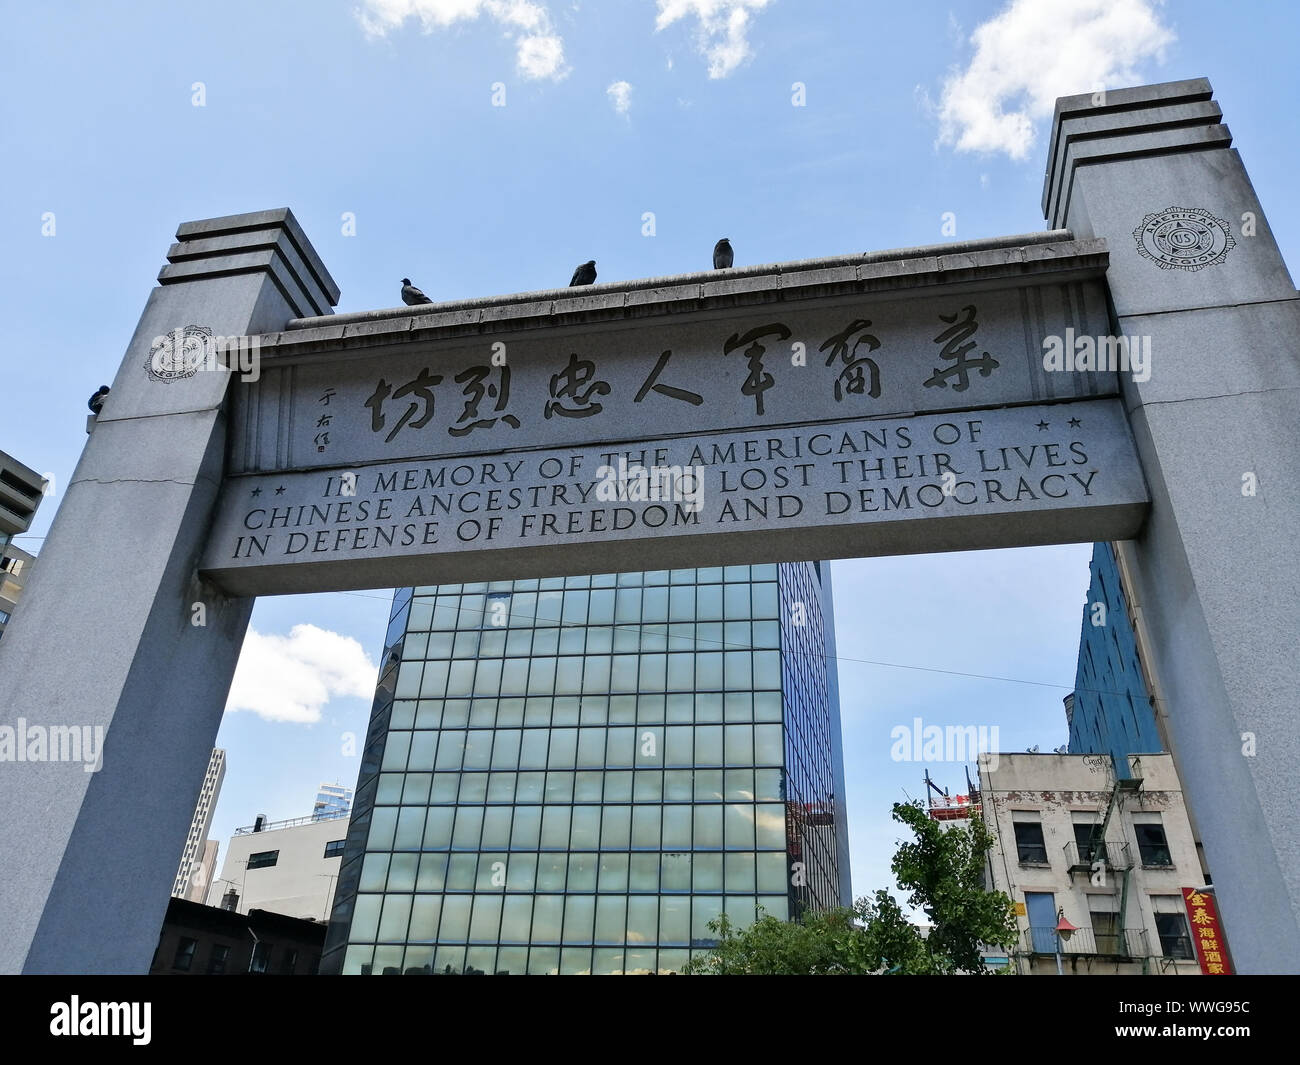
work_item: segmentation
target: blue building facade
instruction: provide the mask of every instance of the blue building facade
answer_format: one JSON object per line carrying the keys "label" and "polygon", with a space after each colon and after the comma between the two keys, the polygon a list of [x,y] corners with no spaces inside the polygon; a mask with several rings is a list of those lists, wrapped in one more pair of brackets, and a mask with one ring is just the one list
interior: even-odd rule
{"label": "blue building facade", "polygon": [[740,927],[764,913],[784,919],[804,909],[825,909],[850,902],[841,750],[827,566],[815,563],[783,563],[422,587],[396,592],[321,972],[346,974],[589,973],[674,973],[714,941],[708,923],[723,914]]}
{"label": "blue building facade", "polygon": [[1110,754],[1119,777],[1129,777],[1128,755],[1164,751],[1138,655],[1137,644],[1112,547],[1107,543],[1096,543],[1090,565],[1091,580],[1084,609],[1072,709],[1069,722],[1069,750],[1071,754]]}

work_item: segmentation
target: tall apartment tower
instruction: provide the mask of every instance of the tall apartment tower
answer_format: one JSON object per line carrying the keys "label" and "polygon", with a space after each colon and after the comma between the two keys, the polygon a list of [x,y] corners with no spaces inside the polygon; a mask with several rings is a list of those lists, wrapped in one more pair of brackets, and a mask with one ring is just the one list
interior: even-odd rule
{"label": "tall apartment tower", "polygon": [[202,903],[206,897],[215,871],[217,843],[207,838],[226,769],[226,751],[214,747],[203,781],[173,887],[172,896]]}
{"label": "tall apartment tower", "polygon": [[401,589],[395,598],[322,968],[323,973],[641,973],[677,971],[714,940],[708,924],[724,912],[736,926],[751,923],[759,911],[784,919],[799,908],[827,908],[850,902],[843,777],[828,568],[818,563],[780,563]]}

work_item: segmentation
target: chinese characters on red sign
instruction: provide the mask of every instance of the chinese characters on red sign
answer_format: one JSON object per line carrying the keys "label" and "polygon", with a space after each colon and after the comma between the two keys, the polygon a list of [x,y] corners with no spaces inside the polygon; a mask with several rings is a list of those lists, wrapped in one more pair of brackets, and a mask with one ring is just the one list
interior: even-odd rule
{"label": "chinese characters on red sign", "polygon": [[1182,891],[1191,927],[1191,937],[1194,943],[1202,973],[1206,975],[1231,975],[1232,971],[1225,945],[1213,895],[1197,891],[1193,888],[1183,888]]}

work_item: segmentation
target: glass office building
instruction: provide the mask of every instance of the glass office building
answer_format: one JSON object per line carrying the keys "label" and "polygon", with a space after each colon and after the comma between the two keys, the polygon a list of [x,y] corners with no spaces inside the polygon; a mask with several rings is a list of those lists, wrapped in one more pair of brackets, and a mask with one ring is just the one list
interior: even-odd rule
{"label": "glass office building", "polygon": [[814,563],[781,563],[414,588],[396,593],[322,970],[347,974],[446,973],[616,974],[676,971],[714,940],[707,924],[722,913],[741,926],[763,911],[784,919],[800,907],[825,908],[849,902],[842,764],[827,567]]}

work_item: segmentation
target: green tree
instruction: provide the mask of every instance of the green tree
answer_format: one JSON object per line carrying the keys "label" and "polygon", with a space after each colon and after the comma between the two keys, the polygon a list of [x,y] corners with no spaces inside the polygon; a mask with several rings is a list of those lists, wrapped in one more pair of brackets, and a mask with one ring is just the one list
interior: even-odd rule
{"label": "green tree", "polygon": [[891,865],[901,891],[907,892],[908,904],[925,912],[932,924],[928,936],[908,920],[896,899],[884,889],[858,900],[854,908],[802,914],[787,923],[768,914],[746,929],[737,931],[724,915],[708,925],[719,941],[709,953],[691,962],[684,971],[689,974],[738,975],[845,975],[878,973],[920,975],[985,972],[980,953],[981,944],[1010,950],[1017,936],[1012,902],[1004,893],[984,891],[982,871],[993,840],[980,818],[973,817],[968,826],[944,828],[930,818],[919,802],[893,805],[892,818],[911,829],[913,839],[900,843]]}

